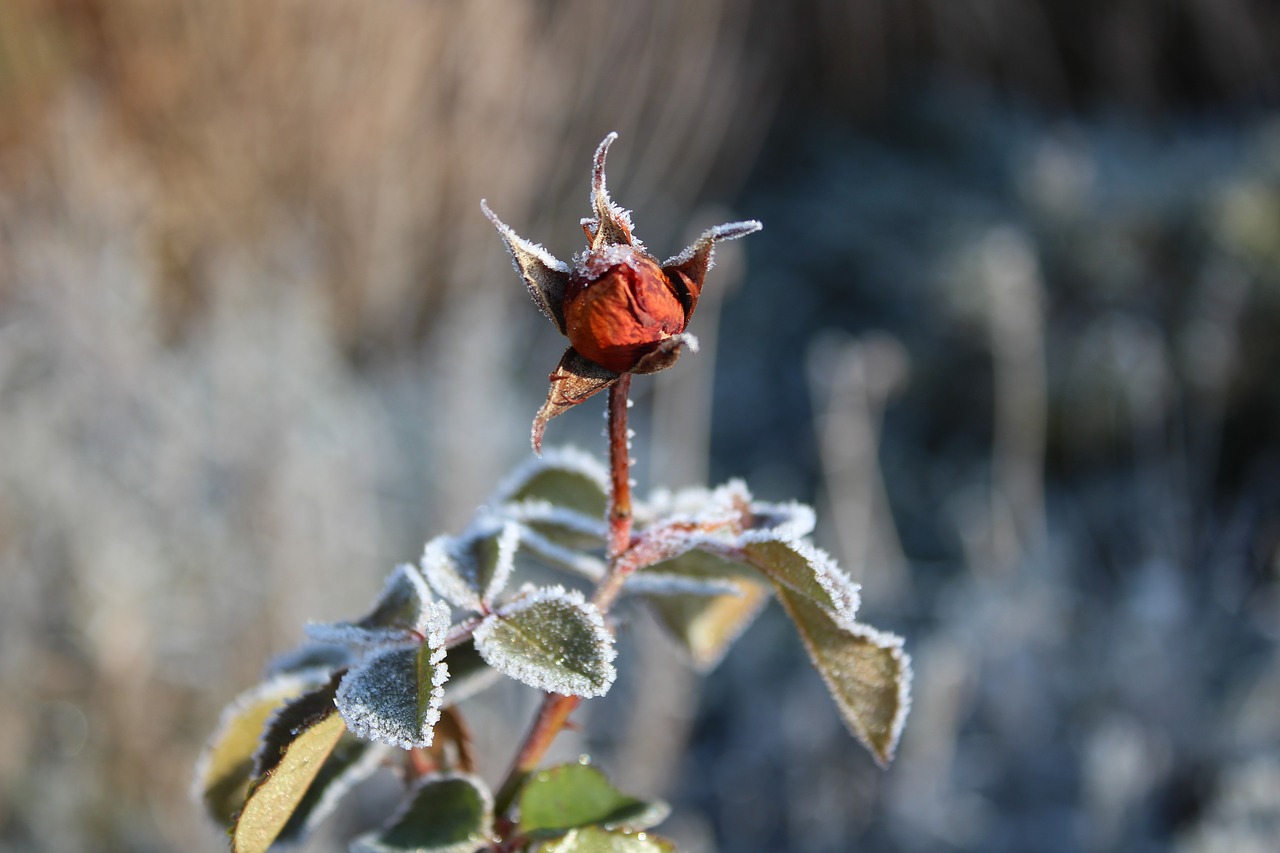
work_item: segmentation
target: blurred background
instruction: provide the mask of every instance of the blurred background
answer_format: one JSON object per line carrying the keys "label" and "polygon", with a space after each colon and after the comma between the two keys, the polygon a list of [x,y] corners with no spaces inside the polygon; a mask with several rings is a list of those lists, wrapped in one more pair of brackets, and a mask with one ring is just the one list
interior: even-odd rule
{"label": "blurred background", "polygon": [[[916,663],[915,704],[895,765],[882,773],[847,734],[785,619],[772,607],[705,681],[685,671],[649,622],[635,614],[620,663],[628,676],[563,747],[590,750],[621,784],[674,802],[665,831],[690,851],[1265,851],[1280,834],[1280,83],[1280,8],[1258,0],[801,0],[797,2],[314,0],[4,0],[0,23],[0,851],[223,850],[187,795],[192,765],[222,706],[299,639],[304,622],[358,615],[392,569],[438,532],[457,532],[507,469],[529,456],[528,428],[564,342],[532,306],[478,200],[563,259],[580,249],[592,150],[613,129],[609,187],[660,259],[715,221],[759,217],[766,230],[722,249],[694,324],[703,352],[635,389],[641,488],[745,477],[759,497],[817,504],[818,538],[864,586],[864,619],[903,634]],[[466,706],[496,773],[525,725],[523,693]],[[390,788],[373,783],[307,849],[343,849],[337,838],[384,815]],[[547,440],[602,451],[600,408],[587,404],[552,424]]]}

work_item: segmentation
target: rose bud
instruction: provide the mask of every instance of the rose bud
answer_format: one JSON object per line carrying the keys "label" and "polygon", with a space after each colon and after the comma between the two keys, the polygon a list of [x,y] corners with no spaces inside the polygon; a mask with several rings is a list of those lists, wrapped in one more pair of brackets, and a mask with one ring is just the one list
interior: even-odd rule
{"label": "rose bud", "polygon": [[605,188],[604,157],[617,134],[611,133],[602,142],[595,153],[592,186],[593,218],[582,221],[590,246],[576,257],[573,269],[538,245],[521,237],[498,219],[482,200],[482,209],[505,240],[515,265],[536,304],[571,343],[552,375],[548,398],[534,420],[532,440],[538,452],[547,421],[615,383],[622,373],[653,373],[673,365],[684,345],[696,351],[696,340],[683,332],[694,310],[706,275],[711,266],[715,242],[744,236],[763,227],[756,221],[734,222],[707,230],[690,247],[660,265],[633,236],[629,214],[611,201]]}
{"label": "rose bud", "polygon": [[622,373],[633,369],[642,357],[654,351],[662,341],[683,331],[686,324],[685,310],[673,287],[655,260],[627,246],[616,246],[617,262],[607,266],[599,276],[591,276],[591,270],[576,270],[571,274],[563,302],[567,337],[575,350],[584,357],[611,371]]}

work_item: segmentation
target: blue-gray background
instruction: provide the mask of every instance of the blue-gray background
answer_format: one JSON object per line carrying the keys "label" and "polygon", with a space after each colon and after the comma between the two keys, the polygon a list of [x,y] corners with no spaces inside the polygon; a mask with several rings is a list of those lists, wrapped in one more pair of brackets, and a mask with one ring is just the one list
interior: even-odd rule
{"label": "blue-gray background", "polygon": [[[660,258],[715,221],[759,217],[766,230],[723,249],[692,327],[704,349],[661,377],[636,381],[640,488],[744,477],[760,497],[814,502],[820,542],[864,585],[864,619],[903,634],[916,663],[915,706],[894,767],[882,773],[846,733],[781,614],[770,609],[705,681],[687,674],[644,616],[632,618],[620,663],[627,676],[561,749],[590,752],[626,787],[673,800],[667,831],[689,851],[1264,851],[1280,832],[1280,182],[1280,12],[1245,0],[1092,3],[973,0],[644,3],[544,2],[11,0],[0,16],[0,851],[220,850],[187,796],[191,766],[222,705],[299,638],[304,621],[357,615],[396,562],[415,559],[425,538],[458,529],[506,471],[528,455],[528,425],[563,343],[528,300],[478,202],[563,258],[580,249],[591,150],[611,129],[610,188]],[[490,776],[501,772],[529,706],[519,690],[468,706]],[[320,851],[384,813],[394,782],[371,783],[311,846]],[[552,424],[547,439],[601,451],[599,407],[589,404]]]}

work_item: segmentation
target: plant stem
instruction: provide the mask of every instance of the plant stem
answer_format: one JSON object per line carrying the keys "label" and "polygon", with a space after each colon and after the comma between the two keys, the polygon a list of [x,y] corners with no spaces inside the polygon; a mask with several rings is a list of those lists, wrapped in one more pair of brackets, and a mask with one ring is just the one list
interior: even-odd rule
{"label": "plant stem", "polygon": [[[610,463],[610,498],[607,514],[609,527],[607,552],[608,570],[596,589],[592,600],[602,615],[608,612],[628,572],[619,559],[631,544],[632,515],[630,469],[631,462],[627,422],[628,398],[631,375],[625,372],[609,390],[607,431]],[[554,740],[581,702],[581,697],[548,693],[495,799],[495,814],[506,815],[523,783],[538,765]],[[507,820],[501,829],[509,829],[511,823]]]}

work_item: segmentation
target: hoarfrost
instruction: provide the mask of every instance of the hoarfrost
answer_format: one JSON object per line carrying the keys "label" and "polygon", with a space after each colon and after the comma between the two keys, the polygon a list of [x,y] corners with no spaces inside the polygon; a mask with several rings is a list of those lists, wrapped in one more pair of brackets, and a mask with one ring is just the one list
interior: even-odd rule
{"label": "hoarfrost", "polygon": [[[444,647],[412,645],[382,651],[346,675],[338,689],[335,701],[350,731],[359,737],[406,749],[429,746],[432,742],[434,726],[439,719],[448,672]],[[425,666],[421,658],[422,653],[430,654]],[[425,675],[430,683],[421,683]]]}
{"label": "hoarfrost", "polygon": [[371,611],[355,622],[309,623],[304,629],[308,637],[317,643],[341,645],[359,649],[406,641],[408,632],[418,631],[431,610],[432,595],[426,581],[416,568],[409,564],[400,564],[390,575]]}
{"label": "hoarfrost", "polygon": [[567,695],[587,697],[605,695],[617,674],[612,662],[616,656],[613,638],[596,607],[585,600],[581,592],[558,586],[526,589],[522,595],[485,619],[472,635],[477,649],[490,667],[537,689]]}
{"label": "hoarfrost", "polygon": [[740,597],[744,594],[737,582],[728,578],[704,578],[661,572],[640,571],[627,578],[624,587],[628,593],[635,594],[665,596],[689,595],[710,597],[724,595]]}

